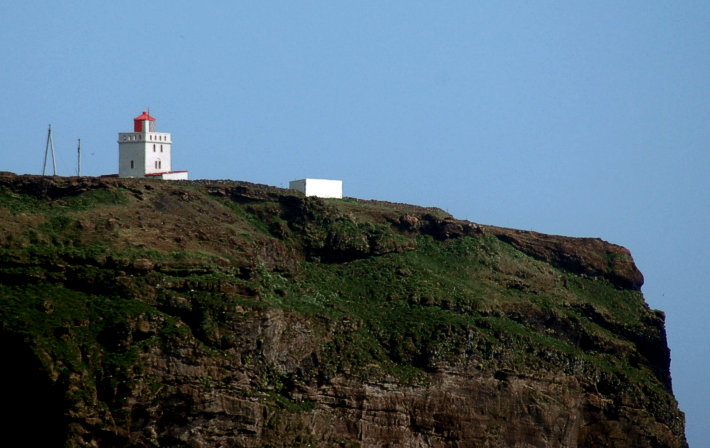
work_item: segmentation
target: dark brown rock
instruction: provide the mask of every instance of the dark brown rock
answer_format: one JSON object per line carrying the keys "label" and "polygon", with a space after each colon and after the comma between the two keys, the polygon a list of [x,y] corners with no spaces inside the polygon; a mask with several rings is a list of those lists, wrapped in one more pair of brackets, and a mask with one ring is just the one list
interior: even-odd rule
{"label": "dark brown rock", "polygon": [[643,276],[634,263],[630,253],[627,249],[617,245],[611,244],[597,238],[574,238],[542,234],[535,232],[515,230],[496,227],[486,226],[485,232],[495,236],[534,258],[548,263],[564,271],[595,277],[602,277],[621,288],[625,288],[639,290],[643,284]]}
{"label": "dark brown rock", "polygon": [[[19,391],[41,390],[32,403],[47,403],[46,422],[57,422],[43,446],[179,446],[183,447],[332,446],[498,447],[509,446],[582,447],[685,447],[683,415],[673,400],[663,313],[649,310],[638,291],[644,280],[626,249],[594,238],[571,238],[486,226],[455,219],[439,209],[356,199],[327,201],[276,188],[232,181],[161,182],[142,179],[48,178],[0,174],[1,190],[37,205],[38,211],[9,200],[19,211],[0,207],[2,293],[19,295],[3,302],[0,345],[10,348],[6,382]],[[122,200],[66,209],[73,199],[104,190]],[[613,302],[611,307],[576,293],[567,283],[599,289]],[[426,256],[420,246],[437,252],[426,264],[408,264],[413,258]],[[367,320],[375,304],[393,312]],[[431,315],[433,332],[423,333],[417,325]],[[458,277],[447,278],[447,270],[471,267]],[[65,213],[64,227],[52,225],[51,217]],[[408,313],[414,314],[410,329],[398,322]],[[455,251],[467,254],[451,264],[446,257]],[[618,317],[612,311],[617,304],[631,315]],[[358,272],[355,280],[340,278],[352,270]],[[342,289],[318,290],[343,281]]]}

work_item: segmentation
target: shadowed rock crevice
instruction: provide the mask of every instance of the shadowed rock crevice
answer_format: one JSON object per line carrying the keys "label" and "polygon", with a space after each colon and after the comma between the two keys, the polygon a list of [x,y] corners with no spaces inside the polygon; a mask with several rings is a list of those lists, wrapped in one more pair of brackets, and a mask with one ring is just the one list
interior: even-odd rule
{"label": "shadowed rock crevice", "polygon": [[18,335],[0,331],[0,350],[4,365],[0,372],[0,385],[2,389],[0,428],[3,440],[16,442],[24,446],[64,446],[68,430],[65,414],[66,404],[63,399],[63,391],[60,385],[53,384],[41,364],[23,338]]}

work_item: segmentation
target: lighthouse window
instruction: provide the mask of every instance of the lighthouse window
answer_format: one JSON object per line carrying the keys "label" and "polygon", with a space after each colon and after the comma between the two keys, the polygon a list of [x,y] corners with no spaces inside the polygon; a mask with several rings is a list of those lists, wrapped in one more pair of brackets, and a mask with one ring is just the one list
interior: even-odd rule
{"label": "lighthouse window", "polygon": [[134,161],[132,160],[131,159],[130,164],[131,169],[134,169]]}

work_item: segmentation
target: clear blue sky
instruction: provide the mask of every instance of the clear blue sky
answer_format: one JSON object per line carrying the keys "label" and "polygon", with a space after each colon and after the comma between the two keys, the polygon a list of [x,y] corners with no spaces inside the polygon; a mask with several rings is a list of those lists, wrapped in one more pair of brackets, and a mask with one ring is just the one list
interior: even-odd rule
{"label": "clear blue sky", "polygon": [[198,2],[178,1],[66,2],[6,1],[0,5],[0,170],[41,174],[48,123],[52,125],[60,175],[75,175],[77,138],[82,138],[83,175],[117,173],[117,132],[132,130],[132,119],[148,107],[160,130],[173,133],[173,169],[190,169],[190,178],[235,179],[286,187],[295,178],[316,177],[343,179],[345,195],[441,207],[462,220],[574,236],[594,236],[628,247],[645,276],[644,295],[650,306],[666,312],[675,393],[687,415],[687,434],[692,447],[710,446],[710,386],[708,280],[710,240],[710,2],[702,1],[372,2]]}

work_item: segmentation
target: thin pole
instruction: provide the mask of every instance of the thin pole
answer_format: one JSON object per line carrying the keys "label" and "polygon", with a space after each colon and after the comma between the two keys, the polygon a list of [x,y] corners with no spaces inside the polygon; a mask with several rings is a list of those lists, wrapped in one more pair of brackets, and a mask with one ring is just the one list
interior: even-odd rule
{"label": "thin pole", "polygon": [[52,159],[53,163],[54,176],[56,176],[56,162],[54,148],[51,127],[50,123],[48,130],[48,134],[46,146],[45,150],[45,154],[42,174],[44,177],[46,170],[46,166],[48,153],[50,148],[51,148]]}
{"label": "thin pole", "polygon": [[42,175],[45,176],[47,157],[50,139],[51,137],[51,124],[49,124],[49,127],[47,139],[44,158]]}
{"label": "thin pole", "polygon": [[77,174],[77,176],[81,177],[81,139],[78,139],[78,150],[77,148],[78,155]]}
{"label": "thin pole", "polygon": [[56,176],[57,174],[56,165],[56,161],[54,147],[53,140],[50,134],[51,150],[52,154],[53,170],[53,175]]}

